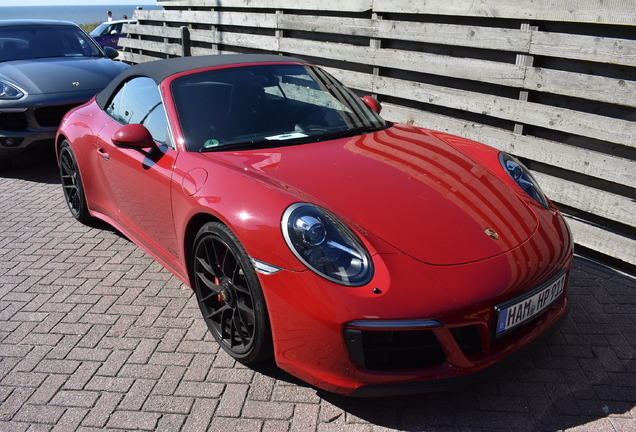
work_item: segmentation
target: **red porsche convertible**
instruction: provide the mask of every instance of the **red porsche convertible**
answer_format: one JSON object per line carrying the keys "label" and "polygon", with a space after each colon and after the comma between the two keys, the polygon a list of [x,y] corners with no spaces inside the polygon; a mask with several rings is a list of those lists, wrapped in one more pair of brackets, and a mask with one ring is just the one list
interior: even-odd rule
{"label": "red porsche convertible", "polygon": [[572,256],[572,237],[559,211],[545,196],[528,170],[513,156],[472,141],[436,131],[391,123],[379,117],[380,105],[373,97],[360,98],[321,69],[298,59],[263,55],[220,55],[159,60],[130,67],[88,103],[67,113],[57,134],[57,150],[64,194],[72,215],[82,223],[96,217],[110,223],[194,289],[204,319],[217,342],[232,356],[246,365],[274,358],[279,367],[319,388],[350,395],[381,395],[443,389],[471,383],[556,329],[566,311],[566,288]]}

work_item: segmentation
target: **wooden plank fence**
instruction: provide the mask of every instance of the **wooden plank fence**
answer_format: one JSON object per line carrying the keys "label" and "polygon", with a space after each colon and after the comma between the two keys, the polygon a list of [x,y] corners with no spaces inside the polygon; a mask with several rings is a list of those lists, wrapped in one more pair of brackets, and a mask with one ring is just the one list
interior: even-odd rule
{"label": "wooden plank fence", "polygon": [[121,42],[124,47],[120,58],[131,64],[176,56],[233,53],[275,53],[297,56],[323,66],[344,83],[360,93],[375,94],[383,104],[385,119],[441,130],[480,141],[520,157],[535,172],[546,192],[567,216],[575,238],[577,249],[633,271],[636,265],[636,0],[451,0],[185,0],[157,0],[164,10],[141,10],[134,12],[139,24],[126,26],[130,36]]}

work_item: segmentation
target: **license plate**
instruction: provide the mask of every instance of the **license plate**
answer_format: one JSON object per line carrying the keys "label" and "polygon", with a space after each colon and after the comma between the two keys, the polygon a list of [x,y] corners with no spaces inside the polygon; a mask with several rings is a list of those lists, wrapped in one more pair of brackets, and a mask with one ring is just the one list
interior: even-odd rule
{"label": "license plate", "polygon": [[545,310],[555,301],[561,296],[564,290],[566,279],[566,273],[563,272],[523,297],[515,299],[511,301],[495,307],[497,318],[496,334],[499,335],[525,323]]}

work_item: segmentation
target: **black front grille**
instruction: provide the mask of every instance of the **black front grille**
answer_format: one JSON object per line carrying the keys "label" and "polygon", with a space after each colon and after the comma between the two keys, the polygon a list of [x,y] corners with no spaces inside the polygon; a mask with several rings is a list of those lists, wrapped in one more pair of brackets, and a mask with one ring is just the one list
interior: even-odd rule
{"label": "black front grille", "polygon": [[28,125],[27,117],[25,112],[0,112],[0,130],[17,131],[23,130],[27,129]]}
{"label": "black front grille", "polygon": [[360,367],[372,370],[399,370],[441,365],[446,359],[446,356],[433,332],[429,330],[372,331],[371,330],[345,329],[344,334],[345,340],[351,359]]}
{"label": "black front grille", "polygon": [[34,110],[34,115],[37,122],[40,126],[45,127],[55,127],[59,126],[64,115],[71,109],[80,104],[69,104],[67,105],[50,106],[38,108]]}

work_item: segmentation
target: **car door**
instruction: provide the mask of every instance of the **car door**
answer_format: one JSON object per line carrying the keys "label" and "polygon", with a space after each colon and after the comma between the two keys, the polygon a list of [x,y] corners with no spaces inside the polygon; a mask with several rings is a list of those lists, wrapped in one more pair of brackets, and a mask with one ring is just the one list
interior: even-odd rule
{"label": "car door", "polygon": [[[105,125],[99,133],[97,149],[103,174],[116,208],[116,213],[111,216],[119,224],[122,231],[139,242],[167,265],[171,266],[170,261],[177,261],[177,245],[171,206],[171,184],[173,167],[178,153],[169,142],[168,124],[159,89],[154,81],[146,77],[135,77],[125,83],[109,102],[105,111],[113,120]],[[112,140],[113,135],[126,124],[142,124],[148,129],[157,146],[145,149],[129,148],[115,145]]]}

